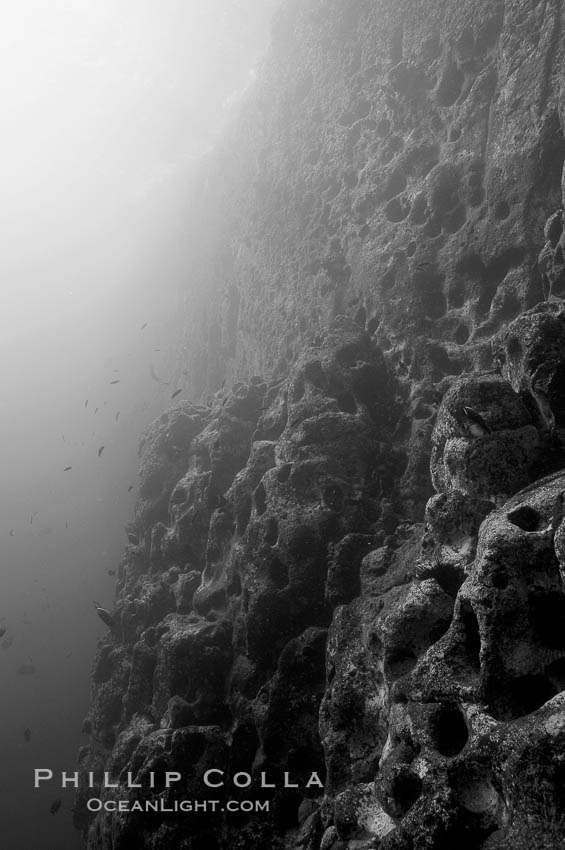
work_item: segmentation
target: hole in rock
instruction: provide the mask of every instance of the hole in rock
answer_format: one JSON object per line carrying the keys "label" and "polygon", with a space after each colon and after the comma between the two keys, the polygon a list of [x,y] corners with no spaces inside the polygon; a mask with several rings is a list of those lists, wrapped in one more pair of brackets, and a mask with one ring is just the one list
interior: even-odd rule
{"label": "hole in rock", "polygon": [[417,243],[414,241],[412,241],[407,245],[406,250],[406,255],[409,257],[413,256],[415,252],[417,247]]}
{"label": "hole in rock", "polygon": [[465,223],[467,218],[465,207],[460,203],[456,208],[444,217],[443,226],[444,232],[452,234],[458,232]]}
{"label": "hole in rock", "polygon": [[501,720],[509,720],[524,716],[538,709],[557,693],[557,689],[550,679],[542,675],[527,675],[505,682],[501,687],[503,691],[499,698],[493,701],[493,716]]}
{"label": "hole in rock", "polygon": [[530,621],[536,637],[543,645],[551,649],[565,649],[565,595],[558,591],[548,591],[550,592],[533,594],[529,601],[529,613]]}
{"label": "hole in rock", "polygon": [[269,577],[270,579],[277,589],[282,589],[289,585],[289,575],[287,566],[278,559],[274,559],[269,565],[268,570]]}
{"label": "hole in rock", "polygon": [[393,777],[391,793],[400,812],[403,816],[411,808],[421,795],[423,783],[419,776],[412,771],[407,770],[403,770]]}
{"label": "hole in rock", "polygon": [[458,66],[452,63],[446,70],[442,79],[437,89],[436,97],[439,105],[445,107],[453,105],[461,93],[464,80],[464,74]]}
{"label": "hole in rock", "polygon": [[483,23],[478,32],[475,44],[476,53],[480,55],[491,47],[495,45],[502,29],[503,21],[503,15],[499,14],[490,18]]}
{"label": "hole in rock", "polygon": [[383,292],[387,292],[392,289],[395,283],[396,277],[394,270],[390,269],[379,281],[381,288]]}
{"label": "hole in rock", "polygon": [[490,283],[498,285],[506,276],[511,268],[518,267],[523,263],[525,255],[524,249],[519,246],[512,246],[490,262],[486,270],[486,280]]}
{"label": "hole in rock", "polygon": [[450,621],[444,620],[437,623],[429,630],[428,637],[430,646],[438,641],[446,634],[448,630],[450,625]]}
{"label": "hole in rock", "polygon": [[273,546],[277,544],[278,538],[278,524],[276,518],[270,517],[267,521],[266,525],[265,534],[265,541],[268,545]]}
{"label": "hole in rock", "polygon": [[281,483],[285,483],[289,480],[292,470],[292,464],[288,463],[280,467],[277,472],[277,480]]}
{"label": "hole in rock", "polygon": [[303,396],[305,391],[305,386],[304,382],[301,378],[297,378],[293,385],[291,389],[291,401],[296,402],[300,400]]}
{"label": "hole in rock", "polygon": [[469,735],[465,717],[459,706],[454,703],[446,703],[438,706],[431,714],[429,720],[429,732],[435,748],[443,755],[447,757],[452,757],[460,753],[467,743]]}
{"label": "hole in rock", "polygon": [[455,597],[464,580],[464,576],[460,570],[449,564],[442,563],[438,560],[437,562],[433,563],[432,568],[428,574],[435,579],[444,592],[453,597]]}
{"label": "hole in rock", "polygon": [[516,337],[512,337],[509,341],[507,345],[508,355],[510,359],[515,359],[519,358],[522,354],[522,346],[520,340]]}
{"label": "hole in rock", "polygon": [[540,516],[536,510],[532,507],[527,505],[523,505],[515,509],[507,514],[507,518],[514,526],[518,527],[527,532],[533,532],[538,529],[540,522]]}
{"label": "hole in rock", "polygon": [[477,618],[470,604],[465,599],[460,604],[459,617],[463,633],[463,643],[466,655],[473,669],[480,670],[480,657],[481,643],[480,632]]}
{"label": "hole in rock", "polygon": [[497,566],[492,574],[492,583],[495,588],[500,589],[505,589],[509,583],[509,579],[506,571],[502,566]]}
{"label": "hole in rock", "polygon": [[458,325],[455,334],[455,339],[456,343],[460,345],[464,345],[468,341],[469,337],[469,329],[465,324],[462,323]]}
{"label": "hole in rock", "polygon": [[186,488],[182,487],[176,487],[171,495],[171,504],[178,504],[184,502],[187,496]]}
{"label": "hole in rock", "polygon": [[398,223],[404,220],[408,215],[410,211],[410,205],[406,198],[397,198],[390,201],[385,208],[385,215],[388,220],[393,223]]}
{"label": "hole in rock", "polygon": [[481,286],[478,303],[478,309],[481,314],[487,313],[490,309],[493,299],[496,294],[496,285],[483,282]]}
{"label": "hole in rock", "polygon": [[323,492],[323,501],[330,510],[335,511],[340,511],[343,506],[344,498],[342,488],[334,484],[326,487]]}
{"label": "hole in rock", "polygon": [[438,319],[445,315],[447,308],[446,299],[442,292],[438,290],[434,291],[429,291],[424,294],[422,298],[422,303],[426,317],[433,319]]}
{"label": "hole in rock", "polygon": [[337,395],[336,400],[338,407],[340,411],[345,413],[352,414],[356,413],[357,407],[355,400],[352,394],[347,392],[342,393]]}
{"label": "hole in rock", "polygon": [[399,678],[412,670],[415,666],[417,662],[417,657],[411,649],[404,647],[399,647],[392,650],[388,655],[386,659],[390,674],[393,679]]}
{"label": "hole in rock", "polygon": [[508,218],[510,214],[510,206],[506,201],[502,201],[497,203],[494,209],[494,216],[499,220],[504,220]]}

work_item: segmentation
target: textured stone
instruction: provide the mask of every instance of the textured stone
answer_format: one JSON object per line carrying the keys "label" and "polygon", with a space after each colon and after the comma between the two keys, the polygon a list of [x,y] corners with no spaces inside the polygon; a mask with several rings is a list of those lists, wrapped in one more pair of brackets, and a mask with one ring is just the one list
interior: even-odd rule
{"label": "textured stone", "polygon": [[[94,668],[89,747],[80,752],[80,771],[114,768],[141,776],[164,766],[190,773],[180,792],[202,799],[197,776],[208,766],[249,773],[294,771],[299,788],[266,790],[270,813],[190,821],[88,814],[80,793],[75,816],[91,850],[258,850],[452,850],[561,848],[564,839],[565,593],[565,382],[563,181],[565,101],[562,82],[565,45],[561,6],[556,0],[397,0],[284,0],[274,20],[271,48],[241,113],[195,183],[200,198],[186,231],[191,263],[178,364],[201,405],[185,402],[161,415],[142,442],[140,497],[119,576],[113,629],[101,643]],[[325,789],[303,787],[309,769],[320,771]]]}

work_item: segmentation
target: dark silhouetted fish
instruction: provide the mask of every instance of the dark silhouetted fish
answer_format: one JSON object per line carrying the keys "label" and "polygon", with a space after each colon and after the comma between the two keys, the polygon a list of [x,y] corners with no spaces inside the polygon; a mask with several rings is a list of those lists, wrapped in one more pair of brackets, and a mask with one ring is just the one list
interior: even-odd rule
{"label": "dark silhouetted fish", "polygon": [[116,379],[112,381],[109,383],[112,385],[120,383],[120,379]]}
{"label": "dark silhouetted fish", "polygon": [[31,729],[27,728],[24,731],[23,736],[26,743],[30,743],[32,735]]}
{"label": "dark silhouetted fish", "polygon": [[141,331],[142,330],[146,327],[147,327],[148,322],[144,322],[141,327]]}
{"label": "dark silhouetted fish", "polygon": [[171,399],[173,399],[181,393],[184,391],[182,389],[178,389],[171,395]]}
{"label": "dark silhouetted fish", "polygon": [[130,485],[128,488],[128,493],[132,491],[134,486],[135,485]]}
{"label": "dark silhouetted fish", "polygon": [[72,466],[69,466],[65,467],[63,471],[70,471],[72,468]]}
{"label": "dark silhouetted fish", "polygon": [[18,674],[24,676],[32,676],[36,673],[36,669],[33,664],[29,663],[25,663],[20,666],[17,671]]}
{"label": "dark silhouetted fish", "polygon": [[61,807],[62,803],[61,799],[57,799],[51,804],[50,809],[50,813],[53,815],[57,813]]}
{"label": "dark silhouetted fish", "polygon": [[115,416],[115,420],[118,421],[120,415],[120,411],[118,411]]}
{"label": "dark silhouetted fish", "polygon": [[111,576],[115,576],[116,572],[114,569],[109,569],[108,571],[108,575]]}
{"label": "dark silhouetted fish", "polygon": [[101,456],[103,452],[105,447],[103,446],[101,446],[98,450],[98,457],[100,457]]}
{"label": "dark silhouetted fish", "polygon": [[94,601],[93,603],[95,607],[97,613],[100,619],[110,628],[114,628],[115,624],[114,618],[112,616],[107,610],[101,607],[98,603]]}
{"label": "dark silhouetted fish", "polygon": [[7,631],[7,627],[0,627],[0,639],[5,635]]}
{"label": "dark silhouetted fish", "polygon": [[84,407],[87,408],[88,404],[88,398],[85,402]]}
{"label": "dark silhouetted fish", "polygon": [[10,536],[14,536],[14,529],[12,528],[9,533]]}

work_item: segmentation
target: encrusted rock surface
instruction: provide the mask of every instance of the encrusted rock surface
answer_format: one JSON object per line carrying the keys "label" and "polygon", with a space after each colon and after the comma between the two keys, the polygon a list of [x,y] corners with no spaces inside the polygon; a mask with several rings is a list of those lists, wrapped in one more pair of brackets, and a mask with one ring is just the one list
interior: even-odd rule
{"label": "encrusted rock surface", "polygon": [[[564,29],[558,0],[397,0],[286,0],[273,25],[273,46],[241,117],[207,170],[194,236],[192,294],[184,317],[194,398],[164,413],[142,441],[140,495],[118,581],[113,628],[101,642],[94,668],[89,745],[80,752],[81,771],[118,777],[119,789],[81,789],[75,816],[91,850],[445,850],[559,848],[565,840],[565,328],[562,198]],[[100,793],[102,799],[143,800],[267,799],[269,813],[88,814],[85,800]],[[210,768],[251,774],[251,788],[205,789],[200,776]],[[184,778],[172,788],[146,786],[150,774],[179,770]],[[263,772],[277,787],[260,788]],[[127,773],[143,787],[128,789]],[[314,771],[324,784],[307,784]],[[285,773],[298,786],[284,789]]]}

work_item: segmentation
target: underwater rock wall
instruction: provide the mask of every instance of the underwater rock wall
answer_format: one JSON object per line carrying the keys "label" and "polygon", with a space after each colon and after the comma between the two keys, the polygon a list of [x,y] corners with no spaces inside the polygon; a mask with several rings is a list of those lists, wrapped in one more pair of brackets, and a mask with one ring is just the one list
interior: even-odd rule
{"label": "underwater rock wall", "polygon": [[[565,523],[565,330],[562,198],[564,34],[559,0],[418,0],[289,0],[276,15],[270,52],[240,116],[207,166],[190,231],[193,255],[179,368],[189,370],[195,402],[182,402],[155,422],[142,440],[139,497],[119,575],[113,627],[98,649],[81,771],[119,776],[120,788],[99,791],[105,799],[206,799],[200,776],[209,768],[274,777],[275,789],[216,789],[215,798],[268,798],[270,814],[88,814],[85,800],[99,792],[82,788],[75,817],[90,850],[152,849],[429,850],[561,847],[565,836]],[[148,777],[166,770],[183,772],[183,783],[149,789]],[[325,785],[305,787],[313,770]],[[299,787],[280,788],[287,772]],[[129,772],[142,789],[126,787]]]}

